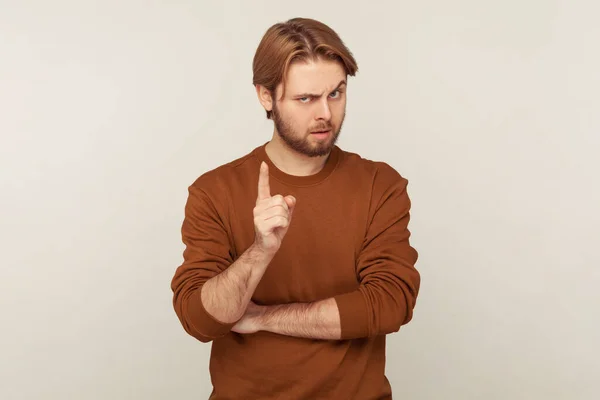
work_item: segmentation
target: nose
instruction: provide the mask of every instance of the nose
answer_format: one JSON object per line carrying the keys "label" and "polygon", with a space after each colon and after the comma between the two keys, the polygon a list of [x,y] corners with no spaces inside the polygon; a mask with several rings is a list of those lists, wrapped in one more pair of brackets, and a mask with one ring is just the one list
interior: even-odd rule
{"label": "nose", "polygon": [[325,99],[320,99],[322,100],[318,102],[318,111],[316,117],[316,119],[329,121],[331,118],[331,113],[329,103],[327,98]]}

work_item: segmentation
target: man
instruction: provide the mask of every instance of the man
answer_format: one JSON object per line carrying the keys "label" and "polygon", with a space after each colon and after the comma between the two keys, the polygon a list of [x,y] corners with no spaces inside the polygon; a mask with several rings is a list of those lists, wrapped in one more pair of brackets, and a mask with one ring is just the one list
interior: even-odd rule
{"label": "man", "polygon": [[391,399],[391,387],[385,375],[385,337],[411,320],[421,278],[415,267],[417,253],[409,243],[409,219],[410,201],[406,191],[407,181],[386,163],[370,161],[340,149],[336,143],[345,116],[347,79],[357,73],[356,61],[335,32],[316,20],[298,18],[272,26],[265,34],[253,58],[254,82],[259,100],[275,127],[272,139],[241,158],[201,175],[190,187],[182,230],[185,260],[173,277],[174,308],[186,332],[203,342],[212,342],[210,370],[213,386],[212,399]]}

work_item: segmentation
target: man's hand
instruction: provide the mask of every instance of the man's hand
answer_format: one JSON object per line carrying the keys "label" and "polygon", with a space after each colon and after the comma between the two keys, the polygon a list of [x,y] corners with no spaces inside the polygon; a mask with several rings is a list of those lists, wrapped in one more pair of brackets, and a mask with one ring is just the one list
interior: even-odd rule
{"label": "man's hand", "polygon": [[291,222],[293,211],[297,200],[292,196],[285,196],[279,195],[271,196],[270,191],[268,165],[263,162],[260,168],[258,184],[258,196],[256,201],[256,205],[253,211],[254,215],[255,235],[255,246],[269,254],[275,254],[278,250],[287,231]]}
{"label": "man's hand", "polygon": [[262,330],[262,323],[261,318],[263,315],[266,308],[267,307],[258,305],[251,301],[250,301],[243,317],[233,326],[231,330],[238,333],[243,334],[249,334],[257,332]]}

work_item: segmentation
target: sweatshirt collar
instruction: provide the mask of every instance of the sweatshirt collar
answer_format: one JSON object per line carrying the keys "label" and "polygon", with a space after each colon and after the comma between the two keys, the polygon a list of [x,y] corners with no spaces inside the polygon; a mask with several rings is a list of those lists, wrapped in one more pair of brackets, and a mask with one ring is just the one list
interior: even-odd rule
{"label": "sweatshirt collar", "polygon": [[336,144],[332,149],[322,169],[315,174],[306,176],[299,176],[287,174],[278,168],[271,160],[265,150],[267,142],[253,150],[255,157],[259,160],[259,166],[262,161],[266,162],[269,168],[270,176],[287,185],[294,186],[312,186],[320,183],[329,177],[335,169],[340,159],[341,150]]}

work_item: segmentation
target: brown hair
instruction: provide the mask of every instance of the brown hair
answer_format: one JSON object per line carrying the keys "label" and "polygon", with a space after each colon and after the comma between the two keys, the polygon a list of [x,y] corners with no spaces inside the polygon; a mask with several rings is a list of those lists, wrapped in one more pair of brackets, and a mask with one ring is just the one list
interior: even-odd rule
{"label": "brown hair", "polygon": [[[292,62],[301,60],[303,61],[316,60],[320,58],[339,61],[345,69],[347,75],[354,76],[358,70],[357,64],[352,54],[342,41],[335,31],[323,23],[313,19],[303,18],[294,18],[284,22],[275,24],[266,31],[256,51],[253,61],[253,85],[263,85],[274,97],[277,84],[286,81],[288,69]],[[271,111],[267,111],[267,119],[271,118]]]}

